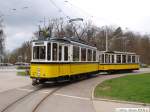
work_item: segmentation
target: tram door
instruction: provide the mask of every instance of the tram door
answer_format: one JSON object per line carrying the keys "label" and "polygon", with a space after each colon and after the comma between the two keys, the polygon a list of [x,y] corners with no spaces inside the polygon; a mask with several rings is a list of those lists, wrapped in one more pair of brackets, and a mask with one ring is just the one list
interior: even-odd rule
{"label": "tram door", "polygon": [[59,68],[59,72],[60,76],[63,76],[71,74],[70,73],[70,67],[69,60],[70,62],[69,57],[69,45],[64,44],[60,44],[59,47],[59,63],[60,61]]}

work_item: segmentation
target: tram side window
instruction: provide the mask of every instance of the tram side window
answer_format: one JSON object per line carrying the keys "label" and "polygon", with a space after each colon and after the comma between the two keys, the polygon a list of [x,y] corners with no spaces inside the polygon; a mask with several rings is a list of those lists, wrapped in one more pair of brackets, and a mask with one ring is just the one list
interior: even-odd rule
{"label": "tram side window", "polygon": [[93,51],[93,61],[96,61],[96,51]]}
{"label": "tram side window", "polygon": [[88,61],[91,61],[92,59],[92,50],[88,49]]}
{"label": "tram side window", "polygon": [[109,63],[109,55],[107,54],[105,54],[105,63]]}
{"label": "tram side window", "polygon": [[102,63],[105,63],[105,56],[106,55],[102,54]]}
{"label": "tram side window", "polygon": [[57,43],[53,43],[53,61],[57,61]]}
{"label": "tram side window", "polygon": [[48,43],[47,48],[47,60],[51,60],[51,43]]}
{"label": "tram side window", "polygon": [[39,49],[40,55],[40,59],[45,59],[45,54],[46,54],[45,50],[45,46],[40,46]]}
{"label": "tram side window", "polygon": [[79,51],[80,51],[78,46],[73,46],[73,61],[79,61]]}
{"label": "tram side window", "polygon": [[122,55],[122,63],[126,63],[126,55]]}
{"label": "tram side window", "polygon": [[63,60],[62,59],[62,47],[63,46],[59,45],[59,61]]}
{"label": "tram side window", "polygon": [[86,61],[86,48],[81,48],[81,61]]}
{"label": "tram side window", "polygon": [[35,46],[33,49],[33,59],[45,59],[45,46]]}
{"label": "tram side window", "polygon": [[121,55],[117,55],[117,63],[121,63]]}
{"label": "tram side window", "polygon": [[128,55],[128,63],[131,63],[131,57],[132,56]]}
{"label": "tram side window", "polygon": [[114,55],[110,55],[113,56],[111,58],[113,64],[114,62]]}
{"label": "tram side window", "polygon": [[33,59],[39,59],[39,46],[34,46],[33,51]]}
{"label": "tram side window", "polygon": [[132,63],[135,63],[135,56],[132,56]]}
{"label": "tram side window", "polygon": [[109,55],[108,59],[108,63],[111,63],[111,55]]}
{"label": "tram side window", "polygon": [[64,60],[67,61],[68,61],[68,46],[65,46],[64,49]]}

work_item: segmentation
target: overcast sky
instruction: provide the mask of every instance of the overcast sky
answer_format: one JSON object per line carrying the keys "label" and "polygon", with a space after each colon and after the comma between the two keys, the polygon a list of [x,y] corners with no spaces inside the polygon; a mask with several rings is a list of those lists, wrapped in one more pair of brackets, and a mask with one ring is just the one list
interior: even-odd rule
{"label": "overcast sky", "polygon": [[[150,8],[149,4],[150,6],[149,0],[67,0],[69,2],[66,2],[66,0],[32,0],[0,0],[0,16],[1,14],[4,20],[4,29],[7,37],[6,42],[6,49],[11,51],[16,48],[20,46],[24,41],[31,39],[33,32],[37,30],[38,29],[38,25],[42,25],[44,24],[39,22],[45,17],[47,21],[49,17],[50,18],[53,18],[62,17],[66,15],[71,17],[69,18],[82,17],[86,20],[90,19],[94,21],[93,22],[99,26],[108,25],[117,25],[123,27],[124,29],[127,28],[134,31],[144,33],[150,33],[150,12],[149,14]],[[62,9],[64,13],[63,13],[59,10]]]}

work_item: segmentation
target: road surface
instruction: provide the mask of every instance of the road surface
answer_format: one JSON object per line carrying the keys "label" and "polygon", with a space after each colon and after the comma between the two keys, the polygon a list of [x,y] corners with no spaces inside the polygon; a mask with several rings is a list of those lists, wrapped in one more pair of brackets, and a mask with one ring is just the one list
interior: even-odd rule
{"label": "road surface", "polygon": [[[27,77],[16,76],[14,71],[10,71],[12,72],[8,72],[4,71],[6,72],[0,72],[0,86],[1,90],[0,95],[0,112],[51,112],[96,112],[94,111],[101,112],[109,112],[107,111],[108,107],[108,103],[111,108],[110,111],[114,106],[108,102],[103,102],[99,103],[99,101],[93,101],[92,98],[92,92],[94,87],[99,83],[105,80],[122,76],[127,75],[127,74],[106,75],[99,75],[95,77],[88,79],[72,83],[67,83],[55,85],[51,84],[46,84],[45,86],[39,85],[41,86],[33,87],[31,84],[31,80]],[[150,72],[150,69],[142,69],[139,71],[135,71],[135,73],[137,73]]]}

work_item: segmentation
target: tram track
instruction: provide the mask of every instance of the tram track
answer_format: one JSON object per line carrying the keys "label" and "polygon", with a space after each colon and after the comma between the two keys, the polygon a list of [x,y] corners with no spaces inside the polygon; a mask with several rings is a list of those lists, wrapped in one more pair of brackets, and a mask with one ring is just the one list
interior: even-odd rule
{"label": "tram track", "polygon": [[[57,102],[64,102],[64,97],[65,99],[66,97],[65,101],[66,103],[66,99],[69,103],[68,103],[62,107],[61,106],[59,107],[68,110],[68,106],[72,106],[76,108],[73,109],[78,109],[78,110],[82,109],[82,106],[78,105],[78,103],[76,103],[76,99],[80,100],[79,99],[79,97],[84,98],[91,98],[91,92],[95,86],[96,85],[100,82],[104,81],[105,80],[122,76],[128,75],[131,73],[127,73],[125,74],[118,74],[108,75],[104,74],[98,75],[93,75],[95,76],[91,78],[87,78],[84,82],[84,79],[78,80],[80,81],[76,81],[69,83],[62,83],[51,85],[44,84],[40,87],[36,87],[36,89],[23,96],[6,107],[2,107],[5,108],[1,111],[0,112],[38,112],[42,111],[43,112],[44,109],[48,109],[46,110],[48,111],[60,110],[61,109],[57,109],[57,104],[59,105],[62,104]],[[57,97],[61,96],[63,99],[55,98],[55,96],[58,92],[58,95],[59,93],[61,94]],[[90,110],[90,108],[93,108],[93,106],[90,107],[91,106],[87,103],[87,107],[88,105],[89,107],[86,111]],[[88,102],[88,100],[84,101],[81,100],[81,104],[83,103]],[[141,71],[139,72],[132,73],[135,74],[144,73]],[[71,104],[70,102],[70,99],[68,98],[72,98],[74,99]],[[31,90],[31,88],[26,87],[21,90],[26,89]],[[37,97],[41,97],[33,101],[31,100]],[[83,90],[82,92],[82,88],[84,88]],[[53,97],[54,95],[54,99]],[[34,101],[34,105],[33,103]],[[91,112],[93,111],[89,111]],[[74,89],[75,88],[77,89]],[[36,94],[37,93],[39,94]],[[35,94],[37,95],[34,95]],[[29,105],[31,106],[28,106]],[[47,108],[48,107],[50,108]],[[18,109],[15,109],[16,108]]]}
{"label": "tram track", "polygon": [[[45,94],[45,98],[44,96],[42,100],[41,99],[39,103],[38,101],[38,103],[34,108],[32,111],[33,112],[37,112],[38,108],[40,108],[41,104],[49,97],[59,90],[66,86],[66,84],[63,86],[59,86],[61,87],[57,88],[50,92],[46,95]],[[72,83],[68,83],[71,85],[72,84],[79,83],[79,82],[84,80],[87,79],[87,80],[92,78],[89,78],[85,77],[87,78],[84,77],[82,78],[80,78],[80,79],[73,82],[72,80]],[[93,78],[98,76],[97,75],[96,73],[95,76],[92,76]],[[104,76],[102,75],[101,75],[102,77]]]}
{"label": "tram track", "polygon": [[44,96],[46,97],[41,98],[43,99],[39,101],[37,105],[33,108],[32,112],[36,112],[37,110],[44,101],[54,93],[63,87],[59,87],[61,88],[57,88],[50,92],[46,95]]}
{"label": "tram track", "polygon": [[[11,108],[15,106],[16,107],[20,104],[18,103],[25,101],[23,100],[29,99],[27,98],[37,93],[37,92],[41,92],[39,91],[43,89],[44,88],[39,87],[38,88],[30,92],[29,92],[23,96],[14,101],[8,105],[3,109],[2,110],[1,112],[8,112],[12,109]],[[55,88],[52,89],[54,90],[49,89],[51,90],[47,90],[47,92],[45,96],[39,101],[38,102],[33,108],[34,109],[30,109],[33,110],[30,112],[36,112],[36,111],[47,98],[57,91],[63,87],[64,86],[57,86],[57,84]]]}
{"label": "tram track", "polygon": [[[62,82],[60,83],[49,85],[43,84],[45,85],[38,85],[35,90],[31,91],[31,90],[25,95],[14,101],[3,109],[1,112],[9,112],[15,108],[13,107],[17,108],[16,107],[20,109],[20,111],[19,112],[25,107],[21,108],[18,106],[20,106],[19,104],[23,105],[23,102],[28,99],[30,99],[30,97],[34,97],[34,94],[38,93],[38,92],[43,94],[44,96],[41,96],[43,97],[39,100],[38,100],[36,104],[33,105],[35,106],[30,107],[30,110],[32,110],[28,112],[37,112],[39,108],[43,106],[42,105],[47,98],[48,98],[56,92],[69,84],[69,85],[80,82],[81,81],[86,79],[89,80],[86,78],[81,79],[83,78],[79,79],[81,80],[76,80],[76,81],[71,83],[69,82],[70,83],[66,82],[68,83],[63,82],[62,84]],[[49,88],[48,90],[46,89],[46,91],[41,91],[45,89],[45,88]],[[16,111],[11,111],[14,112],[18,112],[18,110]],[[27,90],[25,89],[20,89],[23,90]],[[98,76],[95,76],[92,78],[96,77]],[[102,77],[104,76],[102,75],[101,75]],[[91,79],[90,77],[89,79]],[[46,95],[44,95],[45,93]],[[36,96],[35,98],[37,98]]]}
{"label": "tram track", "polygon": [[39,90],[41,89],[38,88],[34,90],[19,98],[8,105],[0,112],[5,112],[10,108],[20,101],[34,93]]}

